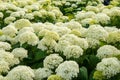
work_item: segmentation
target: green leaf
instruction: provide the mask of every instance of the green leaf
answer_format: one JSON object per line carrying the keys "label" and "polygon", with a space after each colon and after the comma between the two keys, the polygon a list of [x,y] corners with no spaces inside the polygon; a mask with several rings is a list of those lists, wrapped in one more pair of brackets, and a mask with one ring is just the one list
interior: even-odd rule
{"label": "green leaf", "polygon": [[88,80],[88,73],[87,68],[83,66],[83,67],[80,68],[79,76],[80,80]]}
{"label": "green leaf", "polygon": [[120,73],[116,74],[115,76],[111,77],[111,79],[109,80],[120,80]]}
{"label": "green leaf", "polygon": [[116,57],[119,61],[120,59],[120,55],[116,55],[118,56],[113,56]]}
{"label": "green leaf", "polygon": [[93,77],[95,70],[91,71],[91,72],[89,76],[89,80],[94,80]]}
{"label": "green leaf", "polygon": [[100,41],[100,46],[103,46],[107,44],[105,41]]}
{"label": "green leaf", "polygon": [[89,62],[89,67],[92,69],[94,69],[96,66],[99,61],[100,63],[100,59],[94,55],[90,55],[88,56]]}
{"label": "green leaf", "polygon": [[40,50],[36,52],[35,55],[35,59],[34,57],[35,61],[36,61],[40,60],[46,57],[47,56],[45,52],[46,51],[42,51]]}
{"label": "green leaf", "polygon": [[20,43],[19,43],[12,45],[12,47],[13,49],[18,48],[20,47]]}
{"label": "green leaf", "polygon": [[23,46],[22,47],[26,49],[27,48],[30,46],[26,43],[25,43],[21,45]]}
{"label": "green leaf", "polygon": [[32,69],[36,69],[42,67],[43,67],[43,62],[37,62],[39,63],[35,63],[30,65]]}

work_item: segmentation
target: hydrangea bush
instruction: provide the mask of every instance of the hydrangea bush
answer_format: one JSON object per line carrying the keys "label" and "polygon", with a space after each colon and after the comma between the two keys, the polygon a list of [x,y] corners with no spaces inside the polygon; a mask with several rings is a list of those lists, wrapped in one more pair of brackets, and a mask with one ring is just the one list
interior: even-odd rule
{"label": "hydrangea bush", "polygon": [[115,0],[111,1],[109,5],[104,5],[102,0],[1,0],[0,3],[0,80],[120,80],[120,22],[119,24],[120,18],[120,0]]}

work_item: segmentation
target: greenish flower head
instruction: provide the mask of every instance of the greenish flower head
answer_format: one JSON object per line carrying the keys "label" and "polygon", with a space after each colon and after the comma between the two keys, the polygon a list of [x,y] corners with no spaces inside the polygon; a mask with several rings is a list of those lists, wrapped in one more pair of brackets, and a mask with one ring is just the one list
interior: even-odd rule
{"label": "greenish flower head", "polygon": [[93,77],[95,80],[102,80],[106,77],[103,76],[101,71],[95,71]]}
{"label": "greenish flower head", "polygon": [[64,80],[58,75],[52,75],[50,76],[49,76],[47,80]]}

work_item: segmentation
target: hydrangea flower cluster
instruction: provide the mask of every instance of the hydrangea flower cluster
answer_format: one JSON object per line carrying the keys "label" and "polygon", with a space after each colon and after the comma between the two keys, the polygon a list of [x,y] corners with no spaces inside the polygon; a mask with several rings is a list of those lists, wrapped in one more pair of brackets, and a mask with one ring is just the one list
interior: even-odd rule
{"label": "hydrangea flower cluster", "polygon": [[[29,0],[23,1],[25,0],[20,1],[16,0],[15,2],[15,0],[12,2],[8,1],[10,0],[6,0],[6,3],[5,1],[0,3],[3,3],[1,4],[0,5],[0,19],[4,20],[1,22],[0,23],[1,24],[5,24],[3,25],[9,24],[17,20],[22,19],[29,19],[30,21],[37,22],[47,22],[45,21],[51,22],[64,21],[68,19],[68,17],[67,16],[63,16],[63,15],[59,8],[55,6],[52,6],[51,1],[50,2],[45,0],[41,1],[33,0]],[[7,15],[7,16],[5,15],[6,13]],[[7,1],[9,2],[8,4]],[[26,25],[28,24],[23,24]],[[18,27],[20,27],[19,25]]]}
{"label": "hydrangea flower cluster", "polygon": [[44,67],[50,69],[55,69],[57,67],[59,67],[57,66],[63,62],[63,58],[57,54],[51,54],[45,58],[43,62],[44,62]]}
{"label": "hydrangea flower cluster", "polygon": [[[20,79],[29,80],[33,80],[34,76],[35,78],[34,72],[30,67],[26,66],[18,66],[14,68],[8,73],[7,78],[9,80],[22,80]],[[14,76],[13,77],[13,75],[14,75]]]}
{"label": "hydrangea flower cluster", "polygon": [[60,75],[63,79],[68,80],[72,80],[73,77],[77,77],[77,76],[79,72],[79,67],[77,63],[73,61],[66,61],[62,63],[61,63],[56,70],[56,74]]}
{"label": "hydrangea flower cluster", "polygon": [[102,61],[101,62],[97,64],[96,70],[99,71],[101,71],[103,76],[105,76],[108,80],[111,76],[112,77],[118,73],[120,73],[120,69],[119,65],[120,67],[120,62],[117,58],[113,57],[111,58],[106,58],[102,59]]}
{"label": "hydrangea flower cluster", "polygon": [[119,51],[116,47],[109,45],[105,45],[101,47],[97,50],[97,55],[96,56],[100,58],[104,58],[113,57],[119,55],[120,55],[120,49]]}
{"label": "hydrangea flower cluster", "polygon": [[0,80],[89,80],[93,79],[98,80],[119,80],[120,70],[120,22],[119,24],[120,18],[120,1],[116,0],[110,1],[109,5],[104,5],[102,0],[4,0],[0,1]]}

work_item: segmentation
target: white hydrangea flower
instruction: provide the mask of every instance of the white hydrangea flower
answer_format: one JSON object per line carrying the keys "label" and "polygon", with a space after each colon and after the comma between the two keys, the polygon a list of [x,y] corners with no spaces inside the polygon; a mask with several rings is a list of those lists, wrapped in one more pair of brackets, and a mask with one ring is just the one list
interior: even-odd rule
{"label": "white hydrangea flower", "polygon": [[35,75],[35,80],[41,80],[48,77],[49,76],[53,73],[50,69],[46,68],[38,68],[38,69],[34,71]]}
{"label": "white hydrangea flower", "polygon": [[26,13],[24,16],[25,19],[29,19],[30,20],[34,19],[34,15],[31,13]]}
{"label": "white hydrangea flower", "polygon": [[96,56],[100,58],[115,57],[113,56],[120,55],[120,49],[119,51],[116,47],[109,45],[105,45],[101,47],[97,50],[97,55]]}
{"label": "white hydrangea flower", "polygon": [[4,80],[4,78],[1,74],[0,76],[0,80]]}
{"label": "white hydrangea flower", "polygon": [[4,15],[1,11],[0,14],[0,18],[3,18]]}
{"label": "white hydrangea flower", "polygon": [[44,29],[42,30],[38,33],[39,38],[40,37],[44,37],[47,32],[50,32],[48,31],[50,30]]}
{"label": "white hydrangea flower", "polygon": [[50,11],[47,12],[47,16],[48,16],[54,20],[56,19],[55,13],[54,13]]}
{"label": "white hydrangea flower", "polygon": [[37,44],[39,40],[35,33],[34,33],[30,31],[25,31],[27,32],[24,32],[20,34],[17,36],[17,40],[21,43],[21,45],[25,43],[27,43],[34,46],[35,45]]}
{"label": "white hydrangea flower", "polygon": [[87,18],[91,18],[96,15],[95,12],[91,11],[86,12],[84,11],[80,11],[82,12],[78,12],[75,16],[77,21],[80,21]]}
{"label": "white hydrangea flower", "polygon": [[9,16],[11,17],[6,17],[4,20],[5,25],[6,24],[9,24],[16,20],[16,19],[17,18],[13,17]]}
{"label": "white hydrangea flower", "polygon": [[20,12],[13,12],[9,15],[12,17],[17,17],[15,18],[22,16],[18,13]]}
{"label": "white hydrangea flower", "polygon": [[44,37],[48,39],[59,40],[60,37],[59,36],[57,32],[53,31],[47,31]]}
{"label": "white hydrangea flower", "polygon": [[104,2],[104,0],[99,0],[102,2]]}
{"label": "white hydrangea flower", "polygon": [[59,18],[61,19],[57,21],[62,21],[60,20],[64,21],[68,21],[69,19],[69,17],[67,16],[63,16]]}
{"label": "white hydrangea flower", "polygon": [[26,27],[22,28],[21,30],[19,30],[18,34],[21,34],[27,31],[34,32],[34,29],[31,27]]}
{"label": "white hydrangea flower", "polygon": [[19,10],[21,11],[18,11],[21,17],[23,17],[25,15],[25,11],[23,10]]}
{"label": "white hydrangea flower", "polygon": [[84,27],[80,29],[81,37],[85,37],[85,33],[87,32],[87,28],[84,28]]}
{"label": "white hydrangea flower", "polygon": [[[71,7],[76,8],[77,6],[77,4],[72,4]],[[75,0],[73,0],[73,1],[74,1]]]}
{"label": "white hydrangea flower", "polygon": [[108,24],[110,21],[110,17],[107,15],[103,13],[99,13],[97,14],[92,18],[98,21],[99,23],[105,25],[103,24]]}
{"label": "white hydrangea flower", "polygon": [[95,19],[91,18],[87,18],[82,20],[81,21],[80,23],[84,26],[91,25],[97,23],[97,21]]}
{"label": "white hydrangea flower", "polygon": [[52,30],[58,33],[60,37],[61,36],[62,36],[71,32],[71,30],[69,28],[65,27],[58,27],[58,26],[52,29]]}
{"label": "white hydrangea flower", "polygon": [[21,66],[23,65],[15,67],[10,71],[9,71],[7,76],[6,76],[8,80],[35,80],[33,79],[35,76],[34,72],[30,67],[26,66]]}
{"label": "white hydrangea flower", "polygon": [[1,4],[0,5],[0,11],[3,11],[7,9],[6,6],[7,5]]}
{"label": "white hydrangea flower", "polygon": [[59,64],[63,62],[63,58],[57,54],[51,54],[45,58],[43,62],[44,63],[44,67],[50,69],[56,69],[54,68],[58,67]]}
{"label": "white hydrangea flower", "polygon": [[110,9],[115,10],[113,9],[118,10],[120,9],[120,7],[116,6],[112,7],[114,6],[111,6]]}
{"label": "white hydrangea flower", "polygon": [[6,6],[7,9],[10,10],[17,10],[17,6],[16,5],[7,3]]}
{"label": "white hydrangea flower", "polygon": [[75,35],[73,34],[66,34],[64,35],[59,39],[63,41],[65,40],[68,41],[72,44],[76,44],[76,41],[77,43],[79,38]]}
{"label": "white hydrangea flower", "polygon": [[97,64],[96,70],[101,71],[102,71],[103,76],[104,76],[108,79],[111,77],[115,76],[117,73],[120,73],[120,62],[117,58],[113,57],[111,58],[106,58],[102,59],[102,61]]}
{"label": "white hydrangea flower", "polygon": [[89,45],[88,44],[87,40],[84,38],[79,38],[74,42],[73,46],[74,44],[79,46],[84,49],[87,49]]}
{"label": "white hydrangea flower", "polygon": [[6,35],[2,35],[1,37],[0,35],[0,41],[8,41],[12,44],[16,44],[18,42],[16,38],[12,38],[12,37]]}
{"label": "white hydrangea flower", "polygon": [[30,27],[31,26],[31,22],[29,20],[25,19],[20,19],[15,22],[15,27],[18,29],[22,29],[24,27]]}
{"label": "white hydrangea flower", "polygon": [[[13,13],[13,11],[9,10],[7,10],[6,13],[9,14]],[[13,16],[8,16],[11,17]]]}
{"label": "white hydrangea flower", "polygon": [[51,31],[53,28],[58,27],[52,23],[47,22],[43,24],[47,25],[45,26],[45,30],[46,29]]}
{"label": "white hydrangea flower", "polygon": [[108,36],[108,33],[102,26],[98,25],[91,25],[88,29],[85,34],[85,37],[89,38],[93,38],[98,40],[102,40],[105,41]]}
{"label": "white hydrangea flower", "polygon": [[17,33],[18,32],[16,28],[12,25],[9,25],[3,28],[2,29],[3,34],[11,37],[14,37]]}
{"label": "white hydrangea flower", "polygon": [[7,40],[10,41],[11,45],[13,45],[19,42],[17,41],[16,37],[14,38],[8,37]]}
{"label": "white hydrangea flower", "polygon": [[87,43],[88,41],[89,48],[94,48],[100,45],[100,41],[96,39],[92,38],[87,38]]}
{"label": "white hydrangea flower", "polygon": [[24,7],[30,11],[34,10],[38,11],[39,10],[39,6],[35,4],[31,4],[33,5],[27,5]]}
{"label": "white hydrangea flower", "polygon": [[103,8],[103,10],[101,12],[108,15],[109,17],[111,13],[110,9],[106,8]]}
{"label": "white hydrangea flower", "polygon": [[35,11],[32,13],[34,16],[35,17],[42,17],[42,15],[39,11]]}
{"label": "white hydrangea flower", "polygon": [[81,11],[79,12],[75,15],[76,20],[78,20],[78,21],[86,18],[85,12],[86,13],[85,11]]}
{"label": "white hydrangea flower", "polygon": [[44,38],[38,42],[38,47],[36,48],[43,50],[43,51],[49,49],[51,50],[52,48],[52,50],[55,49],[55,48],[57,44],[55,40],[47,38]]}
{"label": "white hydrangea flower", "polygon": [[[99,8],[99,10],[101,13],[103,9],[108,9],[109,7],[104,5],[103,2],[99,0],[99,3],[103,3],[101,4],[99,4],[95,7]],[[103,0],[103,1],[104,1],[105,0]],[[98,1],[98,0],[97,0],[97,1]]]}
{"label": "white hydrangea flower", "polygon": [[67,27],[72,30],[72,29],[76,29],[80,30],[82,27],[82,26],[79,22],[75,21],[71,21],[63,24],[65,25],[63,26]]}
{"label": "white hydrangea flower", "polygon": [[61,63],[56,70],[56,74],[62,77],[63,79],[68,80],[72,80],[72,78],[77,77],[79,72],[79,65],[74,61],[66,61],[62,63]]}
{"label": "white hydrangea flower", "polygon": [[14,55],[9,52],[3,51],[5,50],[0,50],[1,55],[0,53],[0,59],[4,60],[5,61],[10,65],[8,66],[12,66],[19,63],[19,60],[18,59],[14,57]]}
{"label": "white hydrangea flower", "polygon": [[26,4],[27,6],[27,4],[26,0],[25,1],[21,0],[22,1],[17,0],[17,6],[22,7],[24,7]]}
{"label": "white hydrangea flower", "polygon": [[19,11],[19,12],[22,17],[29,11],[27,9],[23,8],[17,7],[17,11]]}
{"label": "white hydrangea flower", "polygon": [[42,23],[34,23],[30,26],[33,28],[35,32],[36,33],[37,33],[43,30],[46,25]]}
{"label": "white hydrangea flower", "polygon": [[6,35],[1,35],[0,37],[0,41],[6,41]]}
{"label": "white hydrangea flower", "polygon": [[72,44],[68,41],[64,40],[59,40],[58,44],[56,45],[55,50],[57,52],[63,52],[65,48],[69,45],[70,45]]}
{"label": "white hydrangea flower", "polygon": [[70,34],[73,34],[79,37],[81,37],[81,34],[80,30],[74,29],[72,30],[71,30]]}
{"label": "white hydrangea flower", "polygon": [[[7,71],[11,68],[9,68],[9,64],[5,61],[0,59],[0,74],[3,73],[9,72]],[[1,80],[1,77],[0,79]]]}
{"label": "white hydrangea flower", "polygon": [[44,9],[41,9],[40,12],[43,18],[44,17],[48,15],[47,12],[49,12]]}
{"label": "white hydrangea flower", "polygon": [[71,43],[69,44],[76,45],[77,45],[84,49],[87,49],[88,47],[88,43],[86,39],[77,37],[76,35],[72,34],[67,34],[63,36],[59,39],[61,40],[65,40],[69,42]]}
{"label": "white hydrangea flower", "polygon": [[110,9],[110,11],[109,16],[112,17],[116,16],[120,16],[120,8],[118,7],[114,7]]}
{"label": "white hydrangea flower", "polygon": [[0,42],[0,49],[9,50],[11,49],[11,45],[9,43],[5,42]]}
{"label": "white hydrangea flower", "polygon": [[99,7],[98,9],[96,6],[87,6],[86,9],[88,11],[92,11],[96,13],[100,12],[99,11]]}
{"label": "white hydrangea flower", "polygon": [[54,13],[56,17],[62,16],[63,15],[61,11],[57,8],[58,9],[54,8],[56,9],[52,9],[51,13],[52,11]]}
{"label": "white hydrangea flower", "polygon": [[114,31],[118,31],[119,29],[113,26],[114,27],[107,27],[107,26],[103,28],[109,33]]}
{"label": "white hydrangea flower", "polygon": [[24,8],[28,10],[28,13],[30,10],[30,13],[33,9],[34,8],[30,5],[26,5]]}
{"label": "white hydrangea flower", "polygon": [[0,80],[7,80],[9,79],[5,79],[7,78],[1,75],[0,76]]}
{"label": "white hydrangea flower", "polygon": [[12,50],[14,51],[10,52],[15,56],[13,57],[18,58],[21,60],[24,58],[27,58],[28,57],[27,53],[28,55],[28,51],[23,48],[16,48]]}
{"label": "white hydrangea flower", "polygon": [[111,32],[110,32],[108,37],[107,40],[108,43],[113,43],[120,42],[120,28],[119,30]]}
{"label": "white hydrangea flower", "polygon": [[66,56],[67,60],[69,58],[78,58],[83,55],[83,51],[81,47],[76,45],[69,45],[71,46],[67,46],[63,52],[63,55]]}
{"label": "white hydrangea flower", "polygon": [[62,27],[64,26],[64,23],[62,22],[57,22],[56,21],[55,26]]}
{"label": "white hydrangea flower", "polygon": [[33,11],[34,10],[39,10],[39,5],[36,5],[35,3],[31,5]]}
{"label": "white hydrangea flower", "polygon": [[91,18],[95,16],[96,15],[95,12],[91,11],[89,11],[85,13],[86,18]]}
{"label": "white hydrangea flower", "polygon": [[70,6],[72,4],[70,2],[66,2],[65,4],[66,6]]}

